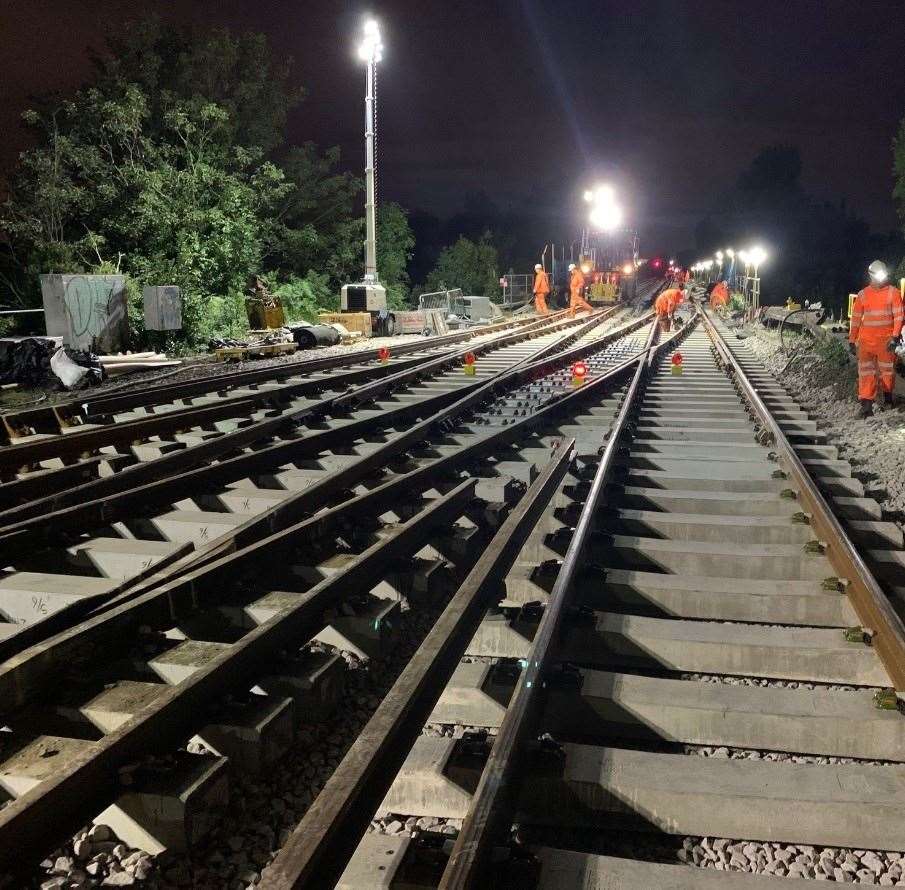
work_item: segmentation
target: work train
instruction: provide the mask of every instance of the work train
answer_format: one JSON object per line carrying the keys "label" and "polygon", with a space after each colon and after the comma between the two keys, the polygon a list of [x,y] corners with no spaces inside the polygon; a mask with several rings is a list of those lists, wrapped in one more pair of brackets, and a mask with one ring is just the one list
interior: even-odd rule
{"label": "work train", "polygon": [[617,302],[634,300],[636,293],[638,271],[643,262],[639,257],[639,240],[637,232],[626,229],[612,233],[583,232],[580,248],[576,254],[574,243],[569,247],[552,245],[552,287],[557,294],[568,293],[569,281],[569,265],[575,263],[584,274],[587,284],[586,299],[593,304],[609,305]]}

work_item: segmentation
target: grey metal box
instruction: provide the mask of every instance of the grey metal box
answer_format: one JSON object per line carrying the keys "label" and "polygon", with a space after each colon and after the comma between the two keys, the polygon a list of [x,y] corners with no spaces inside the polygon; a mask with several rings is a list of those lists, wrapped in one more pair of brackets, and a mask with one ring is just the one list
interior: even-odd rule
{"label": "grey metal box", "polygon": [[173,331],[182,329],[182,300],[180,287],[173,285],[166,286],[148,286],[143,289],[144,324],[147,330],[162,331]]}
{"label": "grey metal box", "polygon": [[483,296],[464,296],[465,306],[465,313],[468,318],[472,320],[490,320],[493,316],[490,299]]}
{"label": "grey metal box", "polygon": [[62,337],[65,345],[75,349],[90,350],[101,353],[117,352],[125,347],[128,331],[128,325],[125,283],[125,276],[111,275],[46,274],[40,276],[47,335]]}

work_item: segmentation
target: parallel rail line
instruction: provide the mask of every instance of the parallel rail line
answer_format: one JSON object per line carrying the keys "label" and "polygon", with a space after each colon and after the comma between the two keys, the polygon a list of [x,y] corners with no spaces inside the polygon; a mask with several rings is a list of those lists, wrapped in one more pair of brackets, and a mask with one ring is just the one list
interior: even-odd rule
{"label": "parallel rail line", "polygon": [[[788,845],[803,861],[782,860],[776,873],[844,880],[826,864],[843,847],[882,863],[883,850],[905,850],[905,833],[894,816],[903,803],[905,725],[886,686],[902,692],[905,631],[875,572],[895,573],[902,564],[901,533],[883,521],[817,428],[766,375],[752,374],[708,315],[699,311],[690,325],[624,363],[632,378],[614,411],[600,412],[597,461],[591,443],[568,439],[521,499],[261,880],[266,890],[335,887],[482,888],[686,887],[772,887],[768,879],[730,870],[728,851],[720,874],[677,864],[671,835],[688,861],[695,836],[725,837],[723,850]],[[422,828],[411,837],[364,832],[380,812],[390,821],[455,822],[454,839]],[[672,375],[664,359],[677,348],[687,356],[683,376]],[[421,727],[455,722],[458,732],[437,739]],[[461,735],[462,725],[489,729],[489,741]],[[518,677],[507,686],[490,665],[505,666]],[[733,870],[746,860],[733,851]],[[647,851],[633,858],[632,843]]]}
{"label": "parallel rail line", "polygon": [[[103,498],[104,504],[69,505],[44,516],[31,516],[0,531],[0,541],[9,557],[28,545],[34,551],[33,535],[55,535],[130,520],[137,503],[172,503],[180,485],[183,498],[200,487],[240,482],[305,457],[321,455],[383,430],[382,440],[317,476],[312,485],[288,494],[218,539],[126,589],[117,587],[33,624],[6,642],[0,672],[0,709],[8,715],[13,734],[0,756],[0,787],[18,789],[0,813],[0,869],[22,868],[21,849],[48,849],[113,800],[121,789],[117,771],[151,752],[178,746],[199,729],[205,705],[224,693],[261,681],[262,672],[279,670],[280,656],[335,624],[331,610],[350,600],[379,628],[393,607],[367,593],[386,572],[410,573],[410,558],[455,521],[460,522],[453,573],[461,579],[481,553],[469,547],[492,533],[494,510],[486,511],[474,495],[482,485],[510,500],[516,479],[493,483],[501,449],[525,442],[536,463],[551,445],[534,442],[537,432],[578,409],[588,394],[619,386],[633,368],[639,345],[635,331],[649,323],[649,314],[600,336],[591,331],[597,318],[551,335],[500,363],[497,376],[484,375],[471,384],[396,408],[384,404],[388,390],[365,388],[337,410],[367,411],[368,416],[194,470],[190,488],[185,478],[160,479],[158,494],[144,487]],[[142,650],[141,702],[114,729],[90,727],[90,689],[103,698],[125,657],[135,659]],[[51,773],[35,778],[34,746],[56,745],[59,756]],[[576,392],[569,382],[568,364],[582,356],[592,366],[592,381]],[[283,708],[283,698],[251,696],[247,708]],[[50,729],[63,713],[75,735],[62,739]],[[245,484],[232,492],[253,498],[268,490]],[[149,684],[152,670],[167,681]],[[81,685],[68,683],[74,671]]]}

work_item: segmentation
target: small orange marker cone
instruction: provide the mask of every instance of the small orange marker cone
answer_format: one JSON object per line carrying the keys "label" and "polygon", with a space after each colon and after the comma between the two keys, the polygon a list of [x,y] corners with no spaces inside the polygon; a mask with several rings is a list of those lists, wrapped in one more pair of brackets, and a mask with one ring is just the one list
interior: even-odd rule
{"label": "small orange marker cone", "polygon": [[385,346],[381,346],[378,351],[378,358],[381,363],[385,364],[388,362],[390,355],[390,350]]}
{"label": "small orange marker cone", "polygon": [[671,360],[672,364],[671,371],[673,375],[681,375],[683,372],[683,358],[681,353],[677,351],[672,355]]}

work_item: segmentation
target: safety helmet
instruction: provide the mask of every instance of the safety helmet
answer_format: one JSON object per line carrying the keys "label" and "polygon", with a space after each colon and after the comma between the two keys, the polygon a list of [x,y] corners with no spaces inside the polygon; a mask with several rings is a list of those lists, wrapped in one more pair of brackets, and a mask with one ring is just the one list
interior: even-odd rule
{"label": "safety helmet", "polygon": [[888,278],[888,270],[886,264],[879,260],[874,260],[868,268],[869,275],[873,283],[878,284],[884,283]]}
{"label": "safety helmet", "polygon": [[570,271],[574,271],[576,268],[576,264],[572,263],[570,263],[568,267],[569,272]]}
{"label": "safety helmet", "polygon": [[542,265],[538,263],[534,267],[535,271],[541,271],[542,269]]}

